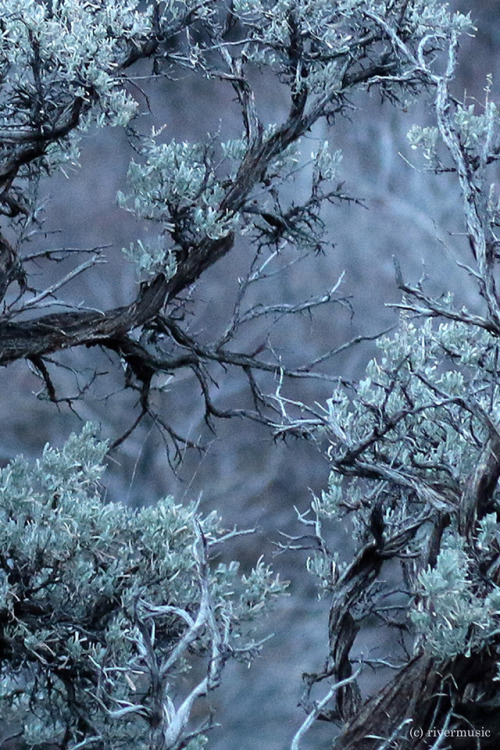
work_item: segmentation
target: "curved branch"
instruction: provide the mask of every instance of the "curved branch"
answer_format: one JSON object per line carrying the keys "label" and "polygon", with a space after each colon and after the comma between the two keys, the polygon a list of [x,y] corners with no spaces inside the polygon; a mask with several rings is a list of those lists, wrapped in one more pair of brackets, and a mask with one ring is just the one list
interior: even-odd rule
{"label": "curved branch", "polygon": [[159,274],[151,283],[141,285],[140,292],[136,300],[129,305],[116,308],[106,312],[81,312],[75,311],[51,314],[33,320],[16,323],[8,322],[0,323],[0,366],[18,359],[37,357],[68,348],[81,345],[91,346],[103,343],[107,339],[120,338],[134,328],[140,326],[157,315],[164,303],[168,289],[168,283],[163,274]]}

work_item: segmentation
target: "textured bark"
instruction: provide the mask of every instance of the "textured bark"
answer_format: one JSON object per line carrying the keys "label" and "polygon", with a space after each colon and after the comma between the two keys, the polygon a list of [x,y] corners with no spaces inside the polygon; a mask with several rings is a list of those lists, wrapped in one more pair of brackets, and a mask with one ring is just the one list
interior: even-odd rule
{"label": "textured bark", "polygon": [[[31,320],[19,322],[0,322],[0,366],[22,358],[34,358],[76,346],[103,345],[115,350],[120,349],[119,342],[135,328],[142,326],[157,317],[166,302],[172,299],[191,284],[211,265],[227,253],[232,246],[234,239],[232,235],[221,240],[203,242],[179,266],[176,274],[168,282],[163,274],[159,274],[149,283],[141,285],[137,298],[130,304],[102,312],[72,311],[47,315]],[[124,341],[124,351],[128,347]]]}
{"label": "textured bark", "polygon": [[[462,655],[445,660],[421,652],[410,660],[382,690],[356,709],[354,700],[356,684],[352,683],[338,691],[336,717],[346,721],[342,733],[334,743],[335,750],[421,750],[432,747],[442,730],[449,728],[450,732],[442,746],[451,750],[465,750],[476,747],[486,750],[497,748],[500,731],[500,715],[497,683],[494,679],[498,668],[494,643],[467,656]],[[500,475],[500,436],[490,424],[490,435],[476,465],[465,482],[454,512],[437,512],[433,521],[434,528],[426,553],[427,564],[435,566],[444,529],[454,514],[460,533],[474,551],[478,521],[494,509],[494,495]],[[364,548],[348,571],[345,582],[341,579],[333,600],[330,618],[330,653],[334,666],[330,671],[339,680],[352,674],[348,654],[358,627],[349,614],[353,604],[360,599],[367,586],[378,575],[383,555],[391,557],[391,542],[379,548],[374,543]],[[492,548],[489,552],[490,567],[476,584],[481,590],[488,591],[498,575],[500,549]],[[475,737],[466,734],[467,730],[483,732],[478,746]],[[392,553],[397,552],[397,547],[392,544]],[[383,530],[379,535],[383,542]]]}
{"label": "textured bark", "polygon": [[494,510],[492,499],[500,474],[500,436],[492,425],[491,435],[482,452],[478,463],[468,479],[461,498],[459,513],[459,531],[465,536],[470,538],[474,532],[477,521]]}
{"label": "textured bark", "polygon": [[142,286],[138,297],[131,305],[116,308],[106,312],[71,312],[51,314],[32,320],[15,323],[8,322],[0,323],[0,365],[5,365],[17,359],[37,357],[74,346],[105,344],[107,339],[115,339],[124,336],[134,328],[154,318],[162,308],[167,292],[167,281],[163,275],[159,275],[149,284]]}
{"label": "textured bark", "polygon": [[[442,746],[457,750],[475,747],[475,740],[460,735],[458,730],[487,728],[485,735],[481,739],[481,750],[491,750],[498,747],[498,733],[500,729],[500,713],[495,705],[488,706],[488,699],[493,697],[496,690],[493,680],[496,670],[495,656],[490,651],[468,657],[460,656],[453,660],[443,662],[425,655],[419,655],[412,659],[380,693],[366,702],[356,717],[348,724],[334,745],[335,750],[376,750],[382,746],[384,741],[391,738],[386,747],[401,750],[421,750],[431,747],[436,741],[438,732],[443,728],[447,715],[452,711],[453,719],[450,725],[456,731],[445,739]],[[481,694],[481,702],[474,700],[476,694]]]}

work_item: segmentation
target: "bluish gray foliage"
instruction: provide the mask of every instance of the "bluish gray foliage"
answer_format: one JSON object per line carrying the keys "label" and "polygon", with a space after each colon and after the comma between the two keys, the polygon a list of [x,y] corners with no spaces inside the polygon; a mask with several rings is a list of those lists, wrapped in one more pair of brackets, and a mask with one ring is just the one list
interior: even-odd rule
{"label": "bluish gray foliage", "polygon": [[[48,400],[60,403],[52,375],[56,354],[78,346],[103,348],[123,373],[123,388],[137,391],[137,413],[129,429],[110,445],[98,441],[89,426],[58,450],[49,447],[35,464],[17,458],[0,473],[0,694],[3,716],[24,725],[23,740],[29,748],[47,740],[62,749],[131,747],[170,750],[202,747],[211,719],[193,724],[193,706],[218,685],[228,659],[251,659],[260,646],[246,627],[284,588],[262,561],[245,577],[236,565],[215,562],[212,551],[237,532],[225,532],[216,513],[201,517],[196,505],[182,506],[169,497],[140,512],[106,502],[100,476],[107,452],[118,447],[144,418],[162,431],[180,456],[188,442],[150,400],[155,376],[193,375],[201,391],[205,418],[245,416],[270,426],[276,435],[308,435],[326,443],[332,470],[329,487],[313,503],[306,540],[313,548],[307,564],[331,598],[328,656],[323,673],[305,675],[307,717],[291,741],[295,750],[317,717],[343,726],[336,746],[343,750],[397,747],[420,747],[408,726],[445,727],[495,701],[500,602],[497,480],[500,475],[500,442],[497,374],[500,309],[497,292],[499,202],[493,173],[499,157],[498,114],[488,81],[484,108],[459,102],[450,92],[460,34],[473,30],[470,19],[437,0],[209,0],[126,1],[0,0],[0,211],[8,226],[0,241],[0,365],[24,358],[41,380]],[[343,380],[323,409],[285,396],[286,378],[323,377],[313,369],[325,356],[292,370],[265,344],[250,354],[235,343],[240,328],[262,317],[273,320],[338,300],[339,282],[302,303],[243,304],[249,287],[274,275],[268,264],[314,255],[326,247],[322,206],[348,200],[338,176],[343,156],[323,142],[307,152],[301,140],[321,119],[332,125],[349,109],[352,94],[370,88],[397,105],[427,94],[433,102],[436,122],[409,130],[410,145],[423,155],[424,169],[452,174],[460,188],[471,263],[464,268],[478,286],[477,310],[467,310],[446,293],[437,299],[396,272],[403,298],[398,331],[382,340],[360,383]],[[60,298],[60,291],[79,273],[96,271],[96,254],[40,289],[38,264],[70,259],[70,249],[25,252],[25,245],[42,224],[38,185],[44,177],[77,166],[82,135],[93,127],[123,127],[134,150],[119,204],[142,222],[145,235],[124,249],[141,276],[134,300],[113,309],[88,309]],[[145,77],[190,75],[228,87],[240,114],[239,132],[194,143],[168,138],[168,126],[143,136],[131,72],[136,63]],[[184,292],[243,238],[256,250],[247,278],[240,279],[232,319],[217,341],[198,340],[187,325]],[[352,652],[359,629],[372,617],[400,631],[401,657],[396,676],[379,695],[363,703]],[[214,365],[244,373],[254,407],[221,409],[212,400]],[[288,96],[288,109],[281,122],[263,122],[252,82],[259,73]],[[326,525],[349,516],[354,534],[353,558],[342,558],[328,547]],[[309,172],[309,192],[295,202],[285,190],[301,168]],[[270,373],[278,382],[276,393],[265,393],[255,374]],[[319,701],[312,701],[311,690],[326,680],[329,686]],[[395,561],[402,569],[396,586],[392,580]]]}
{"label": "bluish gray foliage", "polygon": [[[328,489],[312,502],[312,517],[303,521],[314,528],[319,548],[307,565],[334,599],[330,615],[330,657],[326,672],[311,677],[310,684],[335,676],[337,680],[326,697],[336,696],[335,716],[348,722],[338,746],[344,749],[372,747],[365,738],[368,725],[376,726],[382,742],[397,742],[399,747],[418,747],[427,730],[459,737],[465,726],[491,725],[496,707],[500,624],[498,481],[500,474],[500,395],[498,380],[500,303],[496,287],[498,259],[498,194],[495,180],[500,150],[500,116],[491,98],[491,81],[487,81],[485,105],[465,105],[453,98],[449,90],[455,71],[458,36],[452,30],[445,58],[430,65],[410,49],[404,37],[384,24],[395,46],[418,70],[434,94],[435,125],[411,128],[408,136],[412,147],[423,155],[422,169],[453,174],[462,195],[465,232],[471,252],[471,264],[459,263],[476,284],[475,312],[460,304],[446,290],[438,299],[427,293],[424,280],[413,286],[405,282],[398,266],[395,273],[403,295],[397,332],[378,341],[379,355],[368,364],[364,379],[336,390],[316,424],[319,434],[328,437],[332,471]],[[359,629],[374,613],[382,624],[399,630],[407,662],[382,693],[362,705],[350,654]],[[355,539],[354,555],[346,560],[329,550],[325,540],[325,523],[350,517]],[[417,690],[419,704],[406,713],[403,707],[409,692]],[[400,561],[401,577],[395,581],[387,566],[390,560]],[[495,737],[499,729],[494,722],[485,737]],[[429,30],[426,44],[443,37]],[[482,741],[481,747],[493,747],[493,739]]]}
{"label": "bluish gray foliage", "polygon": [[[122,505],[104,502],[100,482],[107,445],[95,439],[89,424],[79,435],[73,435],[59,451],[48,447],[34,465],[19,457],[0,472],[0,515],[2,652],[10,667],[2,672],[0,700],[2,716],[23,721],[25,741],[31,746],[44,740],[74,745],[86,737],[113,747],[187,746],[189,712],[195,700],[217,686],[223,666],[228,659],[251,659],[259,646],[247,633],[247,625],[283,588],[262,562],[248,575],[239,575],[237,564],[212,563],[213,549],[227,537],[215,512],[202,518],[195,506],[180,506],[171,498],[160,500],[155,506],[134,511]],[[208,664],[208,675],[199,682],[188,675],[198,662]],[[183,697],[181,684],[190,686]],[[201,728],[192,727],[194,739]]]}

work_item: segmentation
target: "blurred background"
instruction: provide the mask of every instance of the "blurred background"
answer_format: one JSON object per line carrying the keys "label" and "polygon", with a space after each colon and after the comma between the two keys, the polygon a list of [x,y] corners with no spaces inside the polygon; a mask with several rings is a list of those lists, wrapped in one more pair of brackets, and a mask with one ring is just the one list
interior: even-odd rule
{"label": "blurred background", "polygon": [[[180,433],[204,443],[205,451],[186,450],[182,464],[173,472],[163,437],[146,419],[110,458],[106,483],[108,499],[139,506],[171,493],[178,501],[200,500],[202,511],[218,510],[227,527],[255,528],[255,536],[238,538],[226,554],[241,560],[242,571],[250,568],[262,554],[290,585],[289,593],[262,625],[262,633],[275,633],[251,668],[235,664],[228,666],[221,689],[210,699],[221,727],[212,731],[209,748],[281,750],[286,747],[305,716],[298,704],[302,691],[301,672],[321,670],[327,654],[328,599],[318,600],[314,581],[306,574],[304,553],[290,551],[275,555],[281,534],[301,534],[296,512],[306,512],[312,496],[327,486],[328,465],[320,446],[302,440],[274,441],[267,428],[234,419],[217,422],[215,434],[205,427],[198,383],[188,374],[164,384],[157,405]],[[346,192],[364,203],[330,207],[325,214],[330,245],[324,253],[263,284],[254,299],[263,303],[296,302],[331,288],[344,271],[341,293],[351,305],[320,308],[315,316],[285,318],[268,330],[265,322],[251,327],[240,340],[241,350],[250,350],[268,337],[273,349],[288,362],[305,362],[358,336],[372,336],[397,322],[397,313],[386,304],[399,301],[393,259],[397,257],[407,281],[428,277],[430,289],[453,291],[473,309],[477,295],[468,277],[455,263],[466,258],[460,197],[452,179],[424,172],[405,138],[413,122],[426,123],[431,111],[419,101],[400,111],[381,101],[375,90],[356,95],[349,116],[329,128],[322,122],[300,145],[306,155],[327,138],[333,150],[343,150],[341,176]],[[118,129],[91,131],[84,136],[80,168],[47,180],[41,187],[45,208],[44,230],[32,238],[28,251],[105,246],[106,263],[66,288],[67,298],[100,308],[110,308],[131,301],[138,278],[121,251],[144,232],[131,215],[116,207],[116,191],[126,189],[126,172],[132,152],[125,133]],[[65,353],[54,376],[59,395],[70,400],[56,407],[44,398],[42,384],[22,361],[0,371],[0,413],[3,425],[0,449],[2,465],[18,453],[36,457],[46,443],[60,444],[86,420],[99,424],[103,436],[114,440],[130,426],[138,394],[124,390],[118,362],[101,353],[85,349]],[[186,75],[181,80],[148,82],[148,102],[137,88],[145,133],[166,124],[165,137],[190,141],[205,140],[207,133],[223,138],[240,136],[241,126],[231,89]],[[450,3],[464,12],[470,11],[477,25],[476,36],[463,40],[455,94],[483,102],[487,73],[493,73],[493,97],[498,99],[500,66],[500,7],[495,0]],[[192,301],[191,329],[207,342],[216,338],[228,323],[237,291],[237,278],[247,271],[252,251],[242,243],[201,278]],[[376,347],[368,342],[347,348],[323,366],[323,372],[358,379]],[[285,89],[261,76],[255,81],[260,116],[265,123],[280,122],[288,106]],[[213,396],[217,405],[249,404],[245,381],[237,372],[220,372]],[[290,393],[311,404],[324,404],[332,390],[332,384],[301,381]],[[332,727],[319,721],[306,737],[303,747],[318,750],[331,746]],[[381,655],[384,646],[375,630],[357,646],[359,653]],[[331,529],[331,546],[348,552],[348,531]],[[300,174],[289,188],[291,199],[305,189]],[[37,270],[39,288],[50,279],[47,264]],[[377,690],[377,677],[366,679],[365,690]],[[70,401],[88,383],[85,399]],[[271,379],[266,383],[270,392],[277,386]]]}

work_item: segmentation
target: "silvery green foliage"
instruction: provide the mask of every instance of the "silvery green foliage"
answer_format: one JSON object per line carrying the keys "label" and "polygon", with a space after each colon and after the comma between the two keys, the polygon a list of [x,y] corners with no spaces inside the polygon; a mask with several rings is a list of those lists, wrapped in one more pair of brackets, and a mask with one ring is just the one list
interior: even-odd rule
{"label": "silvery green foliage", "polygon": [[139,217],[157,221],[177,218],[178,214],[185,214],[185,222],[192,224],[193,240],[199,239],[204,224],[211,229],[209,236],[215,239],[228,234],[234,221],[224,216],[216,217],[217,207],[224,193],[215,173],[214,158],[205,145],[199,144],[178,143],[173,141],[168,144],[152,143],[147,152],[147,161],[143,164],[131,162],[128,178],[134,195],[133,210]]}
{"label": "silvery green foliage", "polygon": [[[59,0],[43,3],[32,0],[1,0],[0,7],[2,26],[0,33],[0,65],[3,81],[1,103],[0,129],[3,133],[2,142],[3,158],[7,157],[10,149],[28,140],[34,128],[50,143],[54,132],[60,131],[64,139],[78,108],[84,114],[80,124],[83,128],[91,123],[117,125],[127,125],[136,110],[136,103],[117,78],[115,73],[125,62],[133,46],[141,44],[151,33],[154,2],[145,11],[136,0],[93,2]],[[45,156],[46,166],[50,167],[64,157],[64,141],[54,141]]]}
{"label": "silvery green foliage", "polygon": [[[474,561],[489,573],[498,530],[492,507],[483,508],[477,523],[457,508],[478,466],[488,461],[487,447],[497,418],[497,338],[500,318],[488,269],[494,254],[498,201],[492,188],[486,202],[474,165],[486,168],[495,150],[493,105],[482,114],[459,106],[447,96],[447,77],[433,72],[471,22],[435,0],[269,0],[133,2],[0,0],[0,64],[4,80],[0,132],[1,210],[28,231],[36,213],[24,207],[19,187],[77,155],[78,135],[92,124],[126,126],[134,136],[135,103],[127,87],[126,70],[137,60],[152,59],[152,75],[188,72],[232,89],[242,119],[235,132],[198,143],[167,141],[163,132],[134,141],[138,155],[129,167],[129,195],[119,197],[120,203],[154,228],[154,239],[135,242],[126,252],[149,282],[141,285],[136,300],[109,312],[74,309],[67,313],[32,317],[54,293],[54,287],[35,296],[12,255],[2,294],[16,281],[20,289],[2,329],[14,343],[3,361],[25,357],[37,368],[52,399],[57,400],[44,355],[78,345],[109,347],[126,365],[126,385],[140,389],[142,416],[149,414],[149,389],[154,372],[170,373],[190,361],[204,393],[207,422],[213,411],[205,365],[215,354],[220,365],[240,365],[248,375],[255,403],[264,401],[252,375],[257,355],[241,355],[228,348],[237,320],[217,346],[200,347],[170,313],[178,295],[230,249],[239,231],[255,242],[256,259],[265,247],[279,255],[288,244],[321,250],[321,205],[346,198],[339,186],[327,185],[336,179],[341,158],[321,145],[311,153],[299,142],[321,118],[330,124],[345,111],[355,90],[374,86],[386,97],[401,100],[427,86],[437,88],[438,131],[412,131],[412,145],[423,146],[430,166],[439,166],[439,138],[447,146],[461,181],[470,239],[479,263],[480,290],[490,314],[483,319],[453,308],[452,300],[431,301],[413,290],[426,315],[450,321],[413,325],[404,318],[398,335],[385,339],[358,388],[338,390],[329,402],[321,430],[331,441],[332,476],[327,490],[313,503],[316,550],[307,565],[331,596],[331,649],[341,660],[327,667],[327,678],[349,674],[349,652],[357,620],[374,614],[381,599],[400,610],[412,603],[419,644],[429,653],[452,657],[488,646],[497,628],[497,592],[488,578],[483,592]],[[189,724],[195,702],[218,685],[223,666],[230,657],[250,658],[259,646],[246,635],[246,625],[282,588],[262,563],[245,578],[234,564],[215,564],[210,552],[225,536],[214,514],[202,519],[194,506],[180,507],[171,498],[138,512],[103,502],[98,485],[105,450],[87,429],[58,452],[49,448],[34,466],[19,458],[0,473],[0,644],[4,661],[1,686],[4,714],[23,720],[27,743],[62,740],[66,749],[98,742],[104,747],[193,749],[203,742],[202,728]],[[275,125],[260,120],[261,107],[251,87],[258,68],[290,94],[287,114]],[[330,552],[322,537],[322,525],[350,514],[358,557],[350,565]],[[405,594],[391,592],[378,576],[385,559],[403,558]],[[281,188],[304,165],[312,176],[309,198],[297,205]],[[447,544],[428,567],[429,526],[447,517]],[[176,343],[186,357],[161,357],[161,339]],[[437,602],[444,584],[450,589],[446,613]],[[281,377],[283,366],[261,361],[260,367]],[[158,358],[141,344],[148,337],[158,348]],[[464,398],[465,382],[473,384],[475,399]],[[451,614],[457,629],[446,637]]]}
{"label": "silvery green foliage", "polygon": [[[254,234],[257,240],[262,237],[261,227],[241,226],[241,213],[220,208],[226,192],[235,178],[248,147],[245,137],[221,142],[217,144],[176,142],[158,143],[159,132],[149,139],[145,139],[143,146],[143,162],[132,161],[128,171],[129,193],[118,192],[118,201],[121,206],[140,218],[161,226],[163,232],[152,241],[140,241],[123,252],[136,264],[142,276],[152,276],[161,271],[169,278],[175,273],[177,266],[175,258],[175,243],[181,239],[184,245],[195,245],[207,237],[212,240],[222,239],[241,228],[246,234]],[[310,157],[313,167],[312,180],[314,201],[317,197],[321,185],[337,180],[342,159],[340,151],[331,152],[325,141]],[[270,160],[266,172],[266,181],[273,181],[274,188],[293,180],[298,168],[303,168],[297,144],[293,142],[275,158]],[[305,219],[301,218],[300,211],[296,209],[288,236],[298,245],[316,244],[316,239]],[[277,132],[277,125],[269,125],[262,136],[269,139]],[[262,207],[272,211],[272,203],[264,200]]]}
{"label": "silvery green foliage", "polygon": [[[262,245],[282,241],[318,251],[322,246],[321,208],[324,203],[346,198],[339,186],[324,186],[336,176],[337,169],[313,169],[311,195],[302,205],[282,198],[279,187],[309,161],[297,150],[299,140],[321,117],[331,118],[342,111],[349,90],[375,82],[388,96],[401,97],[420,86],[414,63],[392,44],[390,31],[400,27],[412,50],[426,57],[425,40],[431,34],[434,50],[444,47],[451,34],[470,27],[469,19],[438,3],[346,0],[333,4],[324,0],[239,0],[233,3],[183,0],[165,2],[58,0],[47,2],[1,0],[0,66],[4,74],[1,105],[0,137],[4,160],[0,176],[26,176],[26,163],[33,174],[78,159],[79,134],[91,124],[131,126],[138,108],[127,82],[127,69],[138,59],[151,57],[154,75],[188,70],[194,75],[215,80],[234,88],[240,108],[244,137],[225,140],[208,136],[205,143],[162,142],[159,132],[139,145],[140,158],[131,164],[129,172],[130,195],[119,194],[119,202],[142,219],[160,224],[158,239],[133,244],[124,252],[137,266],[142,277],[183,275],[177,259],[189,265],[197,244],[220,243],[212,257],[231,245],[230,238],[240,230]],[[291,107],[287,121],[273,126],[260,120],[247,72],[258,66],[290,89]],[[266,215],[275,220],[272,231],[262,218]]]}
{"label": "silvery green foliage", "polygon": [[[324,0],[238,0],[230,4],[230,28],[237,28],[238,45],[226,39],[222,4],[193,3],[189,17],[190,26],[200,19],[209,42],[182,40],[171,62],[208,78],[234,82],[242,109],[246,136],[218,144],[210,135],[204,143],[159,142],[159,132],[143,142],[142,161],[132,162],[129,171],[129,195],[119,194],[119,203],[143,219],[161,223],[166,240],[165,259],[167,266],[175,252],[189,253],[193,245],[206,239],[219,240],[240,230],[260,244],[284,239],[307,250],[322,248],[321,204],[343,196],[340,186],[324,189],[324,184],[338,178],[339,152],[329,157],[324,146],[315,152],[311,196],[304,205],[283,205],[278,189],[308,163],[298,148],[299,137],[319,117],[341,110],[344,89],[363,83],[365,76],[388,74],[383,84],[386,93],[397,97],[414,85],[414,64],[401,57],[386,67],[375,65],[364,40],[386,39],[381,23],[399,24],[402,10],[400,3],[359,0],[334,3]],[[276,141],[281,125],[258,122],[245,69],[258,66],[288,85],[293,103],[288,124],[298,135],[283,137],[282,147]],[[414,47],[432,30],[435,47],[444,46],[451,33],[471,28],[468,17],[452,12],[437,1],[430,3],[417,2],[404,9],[404,32]],[[250,179],[236,201],[231,191],[237,176],[245,183],[245,169],[251,170],[251,157],[260,140],[270,154],[256,181],[259,211],[255,211]],[[125,251],[145,275],[157,273],[162,255],[146,244]],[[281,233],[254,219],[268,213],[280,223]],[[184,4],[172,3],[169,11],[164,10],[162,19],[172,25],[171,13]],[[373,68],[369,74],[355,69],[357,57]],[[307,127],[300,126],[300,117],[309,122]]]}
{"label": "silvery green foliage", "polygon": [[[335,79],[340,80],[346,56],[357,46],[356,37],[361,23],[366,25],[366,30],[373,26],[373,14],[389,21],[396,19],[401,10],[400,5],[389,0],[342,0],[333,4],[328,0],[235,0],[234,10],[247,24],[250,38],[249,53],[254,61],[284,70],[289,69],[290,59],[287,53],[286,41],[289,37],[292,25],[301,31],[297,44],[305,47],[308,66],[307,77],[297,69],[297,79],[293,83],[299,86],[305,85],[312,91],[324,91]],[[448,35],[451,29],[462,31],[471,28],[470,20],[461,14],[452,12],[438,0],[427,2],[420,1],[412,3],[405,14],[405,24],[410,36],[416,40],[431,30]]]}
{"label": "silvery green foliage", "polygon": [[475,563],[464,550],[463,540],[457,535],[449,534],[444,542],[434,567],[428,567],[419,574],[417,582],[416,602],[410,613],[410,618],[423,641],[424,648],[437,658],[452,657],[461,654],[470,657],[472,653],[490,643],[494,636],[498,634],[500,610],[500,587],[494,584],[486,595],[474,586],[471,576]]}
{"label": "silvery green foliage", "polygon": [[[408,136],[413,149],[420,151],[430,171],[455,173],[463,196],[464,222],[474,262],[472,274],[477,284],[482,311],[479,315],[455,303],[450,293],[434,299],[426,294],[421,284],[412,287],[404,283],[397,269],[399,285],[405,296],[398,332],[379,341],[380,354],[367,365],[366,375],[353,390],[339,389],[328,402],[326,429],[333,442],[329,452],[333,469],[328,488],[312,505],[318,520],[350,514],[360,550],[371,538],[382,552],[393,545],[392,555],[409,554],[415,561],[404,568],[411,605],[409,612],[416,637],[415,648],[442,660],[477,654],[496,648],[500,622],[496,563],[499,531],[497,510],[498,428],[500,421],[500,392],[498,384],[498,340],[500,316],[495,279],[498,215],[498,200],[492,167],[498,161],[500,122],[496,105],[490,99],[491,81],[487,82],[485,106],[463,104],[450,98],[447,87],[455,64],[456,39],[452,39],[448,54],[448,69],[441,77],[423,64],[421,68],[436,91],[436,126],[413,126]],[[335,590],[336,580],[320,574],[321,586]],[[328,571],[325,560],[315,563],[316,571]],[[408,321],[411,310],[420,318],[419,324]],[[410,59],[412,54],[401,42],[401,50]],[[353,569],[344,567],[346,577]]]}
{"label": "silvery green foliage", "polygon": [[[337,390],[333,395],[328,432],[334,441],[329,451],[333,468],[328,487],[312,504],[317,519],[337,519],[350,514],[359,546],[374,538],[374,509],[381,509],[381,526],[377,543],[383,548],[401,535],[411,519],[415,522],[415,535],[406,548],[411,555],[423,552],[428,531],[423,522],[437,511],[452,514],[450,531],[433,568],[415,566],[411,597],[416,597],[410,616],[419,636],[418,644],[443,658],[471,652],[488,644],[500,627],[499,588],[491,583],[484,590],[477,578],[477,561],[480,556],[486,569],[491,561],[500,529],[495,513],[486,514],[481,520],[472,547],[457,531],[460,496],[484,453],[492,424],[500,421],[500,389],[497,379],[499,351],[498,337],[480,327],[473,328],[462,322],[452,322],[415,324],[403,319],[399,332],[378,341],[380,354],[368,364],[366,374],[355,389]],[[328,577],[324,575],[327,557],[314,563],[324,587],[328,588]],[[449,296],[445,304],[450,308],[453,301]]]}
{"label": "silvery green foliage", "polygon": [[[435,28],[424,6],[411,4],[421,14],[415,28],[429,29],[419,46],[374,11],[367,14],[384,28],[404,66],[413,65],[433,94],[435,122],[410,129],[410,146],[423,156],[425,170],[452,175],[461,194],[466,245],[472,257],[464,264],[458,242],[458,262],[478,287],[473,311],[445,292],[438,296],[427,293],[425,283],[407,284],[397,263],[396,280],[403,297],[396,332],[378,341],[379,354],[368,363],[364,379],[338,388],[312,423],[321,439],[327,438],[331,473],[328,487],[312,503],[311,516],[300,518],[314,533],[315,551],[307,566],[330,596],[328,662],[323,672],[308,677],[307,701],[313,684],[333,678],[336,705],[331,715],[346,722],[335,748],[367,747],[366,738],[380,738],[379,749],[395,745],[417,749],[427,729],[443,731],[451,727],[475,726],[489,715],[489,705],[498,706],[498,686],[493,678],[500,660],[500,493],[500,390],[498,382],[500,326],[500,306],[498,294],[498,200],[495,182],[500,150],[498,108],[491,102],[491,79],[487,83],[485,105],[458,101],[450,91],[455,71],[459,32],[465,28],[468,19],[456,18],[448,35],[444,27]],[[380,694],[363,701],[353,666],[367,643],[357,635],[365,625],[368,638],[374,619],[391,633],[399,632],[401,661]],[[353,533],[353,550],[334,552],[328,547],[328,523],[347,524]],[[425,60],[424,49],[446,40],[442,56]],[[371,665],[388,666],[386,659],[372,659],[368,649]],[[447,13],[445,8],[435,14],[440,23]],[[420,735],[408,730],[408,726],[418,727]],[[372,646],[378,651],[379,633]]]}
{"label": "silvery green foliage", "polygon": [[[175,239],[182,230],[184,240],[194,244],[208,237],[214,240],[223,238],[236,229],[239,219],[238,213],[225,211],[219,207],[224,194],[223,181],[229,178],[217,175],[215,149],[203,144],[178,143],[174,140],[167,144],[157,142],[155,136],[144,147],[145,160],[141,164],[132,160],[128,172],[128,180],[131,192],[127,197],[120,191],[118,198],[120,205],[136,214],[140,218],[161,224],[165,235],[172,234]],[[139,271],[152,276],[162,270],[170,277],[176,271],[175,256],[168,244],[167,236],[159,237],[155,245],[141,243],[131,252],[125,251],[128,256],[138,264]],[[229,158],[231,164],[245,149],[244,141],[222,144],[222,150]]]}
{"label": "silvery green foliage", "polygon": [[174,253],[166,246],[165,237],[160,234],[152,238],[149,237],[143,240],[138,240],[127,248],[123,248],[123,253],[130,261],[134,263],[141,278],[153,277],[159,273],[163,273],[168,280],[173,277],[177,268],[177,265]]}
{"label": "silvery green foliage", "polygon": [[[481,329],[471,330],[464,323],[452,322],[437,324],[430,320],[421,325],[405,322],[395,336],[382,338],[377,344],[382,353],[368,364],[365,378],[360,381],[353,396],[341,391],[334,394],[335,415],[345,436],[344,444],[334,459],[347,467],[352,455],[362,447],[363,462],[386,467],[396,478],[398,469],[412,470],[415,476],[446,482],[457,482],[470,471],[481,448],[486,428],[481,419],[482,411],[498,416],[500,393],[494,377],[498,346],[496,337]],[[476,394],[469,409],[463,407],[468,390]],[[380,459],[378,442],[386,433],[387,439]],[[432,439],[432,432],[439,434],[439,439]],[[471,433],[477,437],[470,440]]]}
{"label": "silvery green foliage", "polygon": [[[451,121],[453,127],[465,155],[473,159],[480,157],[487,161],[490,156],[497,153],[500,145],[500,119],[497,105],[489,99],[491,81],[487,88],[487,99],[484,105],[457,103]],[[413,125],[408,134],[408,139],[413,150],[420,150],[432,169],[439,169],[444,168],[442,149],[442,140],[438,126],[424,126]]]}
{"label": "silvery green foliage", "polygon": [[[19,457],[0,471],[0,617],[3,661],[0,683],[0,714],[22,722],[27,743],[63,741],[66,748],[92,736],[108,747],[132,746],[145,749],[162,745],[158,737],[169,738],[164,747],[177,748],[187,742],[190,711],[183,706],[217,686],[222,667],[229,658],[251,659],[259,646],[247,635],[248,625],[283,588],[261,561],[248,575],[240,575],[237,563],[210,563],[211,550],[225,534],[215,513],[202,518],[193,505],[182,507],[169,498],[137,511],[103,501],[100,483],[107,446],[96,439],[88,424],[79,435],[73,435],[60,450],[48,447],[34,465]],[[192,666],[206,664],[211,676],[201,687],[189,676]],[[192,748],[201,747],[194,728]]]}

